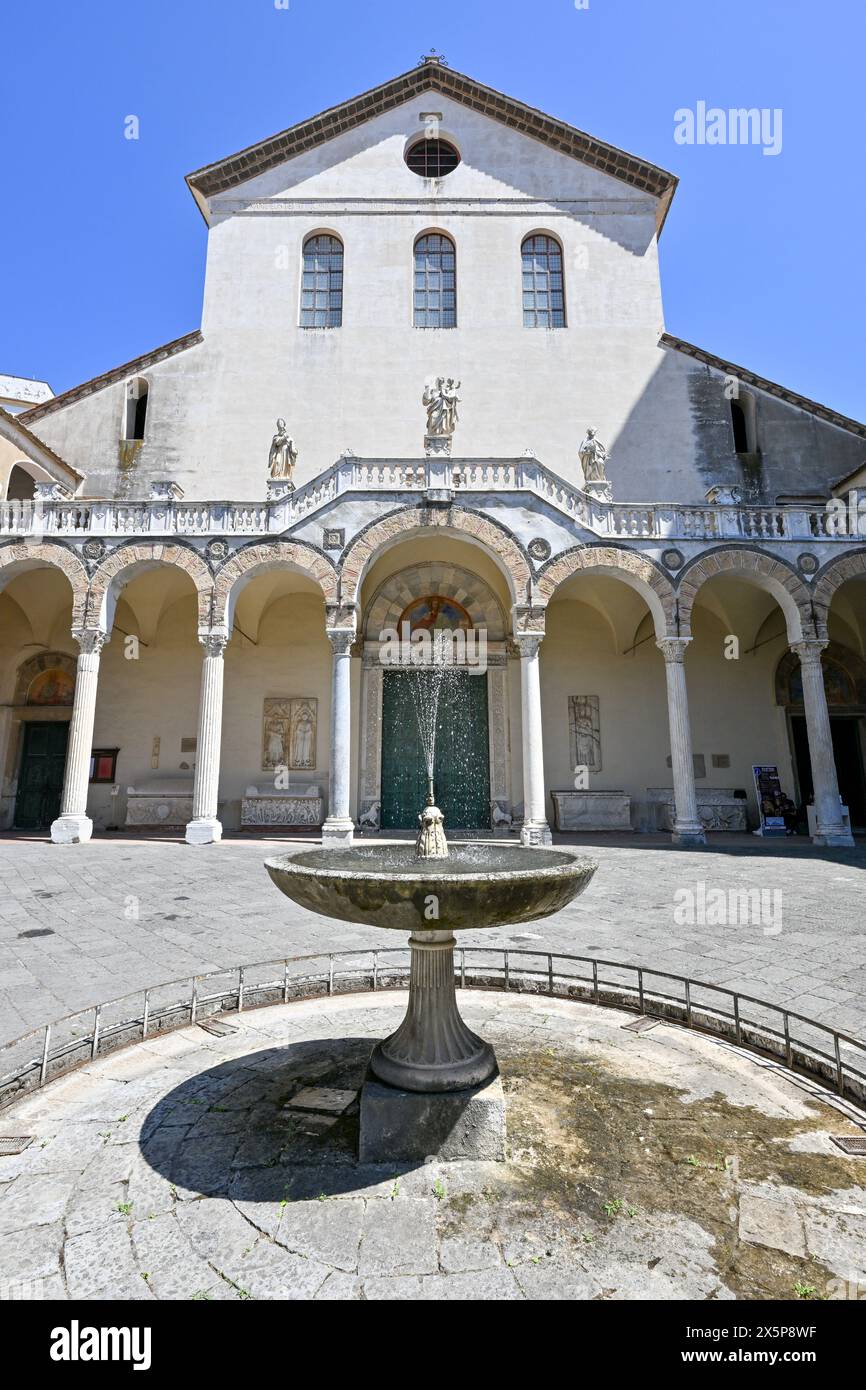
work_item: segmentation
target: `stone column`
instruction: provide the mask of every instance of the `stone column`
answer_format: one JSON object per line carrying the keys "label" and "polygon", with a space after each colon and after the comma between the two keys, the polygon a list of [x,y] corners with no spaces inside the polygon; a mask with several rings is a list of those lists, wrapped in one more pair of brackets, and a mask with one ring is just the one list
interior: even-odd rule
{"label": "stone column", "polygon": [[108,635],[100,629],[72,633],[80,648],[77,664],[75,691],[70,724],[60,816],[52,824],[50,833],[52,842],[59,844],[87,843],[92,837],[93,825],[87,814],[87,803],[100,658],[102,647]]}
{"label": "stone column", "polygon": [[697,812],[697,805],[684,657],[689,638],[672,637],[658,640],[656,644],[664,656],[666,678],[675,807],[675,818],[672,840],[676,844],[685,846],[706,844],[706,836]]}
{"label": "stone column", "polygon": [[524,822],[521,831],[521,843],[525,846],[551,845],[552,838],[546,815],[543,752],[543,733],[540,686],[539,651],[544,633],[518,634],[514,639],[520,655],[523,759]]}
{"label": "stone column", "polygon": [[800,659],[805,714],[813,783],[814,805],[817,825],[813,843],[826,846],[853,846],[854,841],[850,831],[844,827],[821,658],[827,642],[823,640],[810,640],[792,644],[791,649]]}
{"label": "stone column", "polygon": [[221,745],[224,672],[224,652],[229,636],[224,632],[208,632],[198,635],[204,647],[197,738],[197,755],[193,796],[192,820],[186,826],[185,838],[187,843],[194,845],[212,844],[221,840],[223,826],[217,817]]}
{"label": "stone column", "polygon": [[326,845],[350,845],[353,840],[354,825],[350,815],[351,715],[351,647],[355,639],[354,629],[328,628],[327,634],[332,646],[332,684],[331,699],[328,814],[322,829],[322,842]]}

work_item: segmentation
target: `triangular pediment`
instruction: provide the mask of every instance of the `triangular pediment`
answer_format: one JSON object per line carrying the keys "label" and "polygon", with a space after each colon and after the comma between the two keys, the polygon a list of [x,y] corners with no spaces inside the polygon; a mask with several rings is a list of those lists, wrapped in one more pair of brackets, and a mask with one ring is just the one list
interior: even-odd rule
{"label": "triangular pediment", "polygon": [[187,176],[187,182],[207,220],[210,199],[242,187],[290,162],[422,96],[442,97],[554,151],[657,201],[656,225],[661,228],[678,181],[672,174],[446,67],[441,61],[428,59],[417,67],[369,91]]}

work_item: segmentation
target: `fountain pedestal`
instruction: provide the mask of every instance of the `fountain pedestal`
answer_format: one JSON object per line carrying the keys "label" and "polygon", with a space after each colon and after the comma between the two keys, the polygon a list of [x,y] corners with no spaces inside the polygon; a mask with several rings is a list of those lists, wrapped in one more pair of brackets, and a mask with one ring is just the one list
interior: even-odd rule
{"label": "fountain pedestal", "polygon": [[505,1133],[504,1098],[493,1048],[469,1029],[457,1009],[454,967],[454,936],[447,930],[415,931],[410,936],[411,959],[408,1010],[398,1029],[375,1047],[370,1060],[370,1074],[361,1092],[359,1157],[363,1163],[423,1159],[427,1157],[500,1160],[504,1157]]}
{"label": "fountain pedestal", "polygon": [[454,1092],[478,1086],[497,1073],[497,1063],[492,1047],[470,1030],[457,1009],[454,968],[454,936],[449,930],[414,931],[410,937],[411,959],[408,1010],[398,1029],[374,1048],[369,1068],[377,1080],[404,1091],[431,1093]]}

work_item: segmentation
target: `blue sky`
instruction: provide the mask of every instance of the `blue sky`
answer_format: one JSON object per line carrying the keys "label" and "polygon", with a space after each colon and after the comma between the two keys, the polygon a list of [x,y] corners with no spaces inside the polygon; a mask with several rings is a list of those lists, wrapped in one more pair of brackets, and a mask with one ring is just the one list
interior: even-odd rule
{"label": "blue sky", "polygon": [[[0,371],[47,379],[57,392],[199,326],[207,230],[183,181],[184,174],[407,70],[434,45],[455,68],[676,173],[681,181],[660,245],[667,330],[861,420],[866,419],[863,355],[864,267],[863,97],[864,6],[857,0],[592,0],[581,10],[570,0],[439,0],[433,5],[394,0],[262,0],[65,0],[6,0],[3,23],[4,64],[0,98],[4,198],[0,229],[3,275]],[[759,146],[678,145],[673,113],[701,102],[711,107],[781,108],[783,140],[778,156],[765,156]],[[124,118],[133,113],[140,119],[140,140],[124,139]]]}

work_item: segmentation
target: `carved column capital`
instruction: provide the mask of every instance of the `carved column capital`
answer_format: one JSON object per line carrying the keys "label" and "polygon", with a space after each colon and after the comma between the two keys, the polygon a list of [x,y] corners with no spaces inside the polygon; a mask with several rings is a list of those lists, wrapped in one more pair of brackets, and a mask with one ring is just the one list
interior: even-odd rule
{"label": "carved column capital", "polygon": [[355,628],[327,628],[326,632],[335,656],[345,655],[349,653],[355,641]]}
{"label": "carved column capital", "polygon": [[206,657],[223,657],[230,636],[223,630],[217,631],[207,631],[199,632],[198,639],[205,650]]}
{"label": "carved column capital", "polygon": [[102,629],[79,629],[72,632],[72,636],[78,645],[82,655],[100,655],[103,645],[108,639],[108,634]]}
{"label": "carved column capital", "polygon": [[684,662],[685,651],[691,639],[683,637],[667,637],[662,639],[657,639],[656,644],[666,662],[681,664]]}
{"label": "carved column capital", "polygon": [[807,639],[790,645],[790,650],[800,658],[801,665],[820,664],[822,654],[828,643],[825,639]]}
{"label": "carved column capital", "polygon": [[534,632],[532,633],[516,633],[513,639],[514,647],[521,658],[531,659],[537,656],[544,637],[544,632]]}

